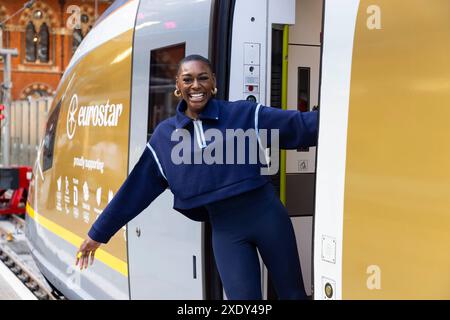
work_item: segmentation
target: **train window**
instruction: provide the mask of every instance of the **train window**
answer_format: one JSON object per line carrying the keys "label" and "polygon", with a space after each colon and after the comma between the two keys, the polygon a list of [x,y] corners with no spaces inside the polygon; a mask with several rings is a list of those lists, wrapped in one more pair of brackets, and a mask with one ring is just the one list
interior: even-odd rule
{"label": "train window", "polygon": [[61,101],[59,101],[55,108],[51,113],[48,119],[44,138],[43,153],[43,172],[52,167],[54,150],[54,146],[56,130],[61,106]]}
{"label": "train window", "polygon": [[[298,67],[298,83],[297,102],[297,106],[298,110],[304,112],[309,111],[310,103],[310,74],[311,68],[307,67]],[[299,152],[309,152],[309,147],[305,148],[300,148],[296,150]]]}
{"label": "train window", "polygon": [[175,80],[178,64],[185,55],[185,43],[168,47],[152,50],[150,57],[150,72],[149,95],[148,131],[148,139],[154,131],[158,123],[167,118],[173,116],[176,112],[176,107],[178,103],[178,98],[175,97],[173,93],[175,89]]}
{"label": "train window", "polygon": [[297,102],[298,110],[304,112],[309,111],[310,97],[310,68],[308,67],[299,67],[298,70],[298,91]]}

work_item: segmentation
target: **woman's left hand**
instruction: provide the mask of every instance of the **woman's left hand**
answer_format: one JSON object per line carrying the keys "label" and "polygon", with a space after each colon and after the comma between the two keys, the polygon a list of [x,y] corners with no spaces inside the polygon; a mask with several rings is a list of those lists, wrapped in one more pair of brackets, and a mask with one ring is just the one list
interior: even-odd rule
{"label": "woman's left hand", "polygon": [[91,260],[90,265],[92,265],[94,261],[96,251],[101,244],[101,243],[94,240],[89,237],[81,244],[81,245],[77,253],[75,265],[79,264],[80,270],[85,269],[89,266],[89,257]]}

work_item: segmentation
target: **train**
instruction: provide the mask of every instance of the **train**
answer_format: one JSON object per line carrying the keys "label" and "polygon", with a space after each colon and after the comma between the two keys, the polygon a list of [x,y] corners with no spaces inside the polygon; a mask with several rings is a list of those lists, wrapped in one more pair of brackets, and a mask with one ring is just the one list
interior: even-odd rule
{"label": "train", "polygon": [[[280,171],[272,178],[294,224],[306,293],[314,299],[450,299],[450,258],[448,247],[450,240],[450,151],[445,147],[450,139],[446,105],[450,99],[449,20],[450,2],[446,0],[422,1],[362,0],[117,0],[104,13],[78,48],[62,78],[51,107],[33,171],[26,210],[26,236],[36,263],[50,284],[69,299],[226,299],[214,261],[209,223],[190,220],[173,209],[173,195],[168,189],[97,251],[94,265],[83,272],[75,267],[75,255],[87,232],[133,168],[159,122],[173,115],[178,101],[173,94],[178,61],[191,53],[210,58],[217,78],[218,99],[255,101],[267,106],[304,111],[319,109],[319,134],[317,147],[284,151],[281,155]],[[267,270],[262,263],[261,280],[264,300],[278,299]]]}

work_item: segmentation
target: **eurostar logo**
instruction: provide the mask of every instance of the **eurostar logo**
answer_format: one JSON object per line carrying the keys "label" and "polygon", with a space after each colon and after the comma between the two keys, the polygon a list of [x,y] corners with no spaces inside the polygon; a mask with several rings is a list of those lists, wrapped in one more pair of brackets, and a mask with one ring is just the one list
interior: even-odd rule
{"label": "eurostar logo", "polygon": [[67,117],[67,134],[69,139],[72,139],[75,133],[77,125],[77,123],[75,115],[77,111],[78,107],[78,96],[74,93],[70,102],[69,109]]}
{"label": "eurostar logo", "polygon": [[123,111],[124,107],[122,103],[116,103],[118,104],[110,103],[110,99],[106,99],[107,103],[94,103],[90,105],[83,106],[79,106],[78,96],[74,94],[71,99],[67,116],[67,123],[66,125],[68,138],[71,139],[73,138],[77,127],[117,127],[119,123],[120,117]]}

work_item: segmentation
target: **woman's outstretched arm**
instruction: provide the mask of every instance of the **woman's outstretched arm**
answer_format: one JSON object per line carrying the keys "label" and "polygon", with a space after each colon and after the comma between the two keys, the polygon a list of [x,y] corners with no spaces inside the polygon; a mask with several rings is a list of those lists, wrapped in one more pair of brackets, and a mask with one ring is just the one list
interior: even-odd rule
{"label": "woman's outstretched arm", "polygon": [[150,149],[147,146],[139,160],[123,184],[110,202],[92,226],[88,233],[89,237],[98,242],[105,243],[122,227],[144,210],[157,197],[168,187],[167,182],[160,172],[156,161]]}
{"label": "woman's outstretched arm", "polygon": [[302,112],[294,110],[282,110],[277,108],[262,106],[256,109],[258,121],[258,129],[265,129],[269,130],[274,129],[279,129],[279,145],[281,149],[296,149],[302,147],[316,146],[318,134],[318,111],[308,112]]}
{"label": "woman's outstretched arm", "polygon": [[107,243],[116,232],[140,213],[157,197],[168,187],[167,182],[159,170],[158,165],[150,149],[146,147],[139,160],[127,178],[113,198],[92,226],[88,233],[88,236],[80,246],[76,256],[76,260],[75,265],[79,265],[80,269],[87,268],[90,260],[91,265],[94,260],[95,252],[102,243]]}

